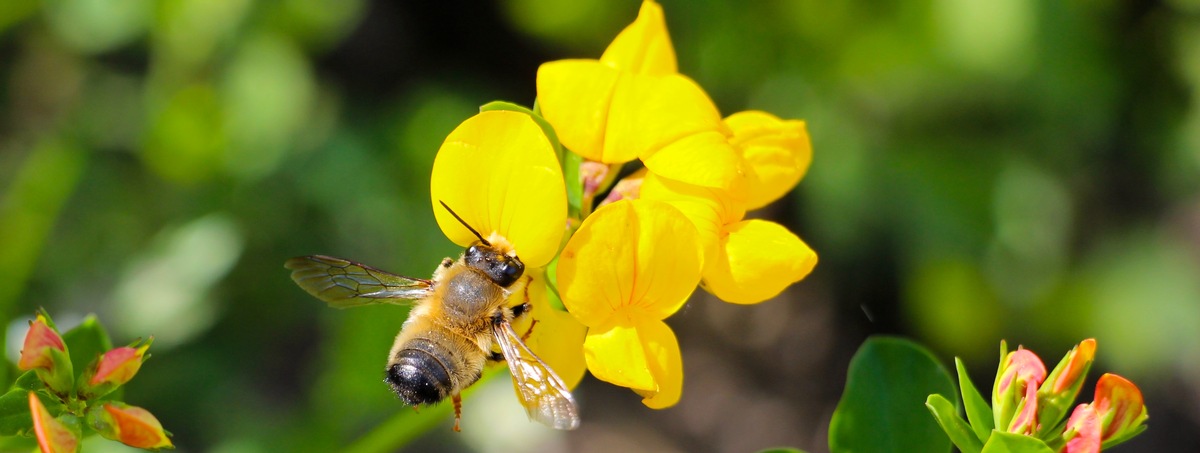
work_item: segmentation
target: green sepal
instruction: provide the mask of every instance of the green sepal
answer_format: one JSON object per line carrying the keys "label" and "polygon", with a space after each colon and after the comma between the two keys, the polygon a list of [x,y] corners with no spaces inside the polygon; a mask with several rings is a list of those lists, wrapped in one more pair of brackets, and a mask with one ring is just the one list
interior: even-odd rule
{"label": "green sepal", "polygon": [[1039,432],[1044,431],[1051,434],[1047,436],[1038,436],[1048,447],[1057,452],[1065,445],[1065,440],[1062,436],[1065,434],[1066,426],[1069,420],[1068,418],[1064,418],[1055,425],[1048,429],[1044,425]]}
{"label": "green sepal", "polygon": [[40,378],[34,370],[29,370],[20,375],[14,383],[12,387],[14,389],[37,390],[45,388],[45,384]]}
{"label": "green sepal", "polygon": [[583,194],[583,183],[580,171],[583,160],[582,156],[564,149],[561,159],[566,187],[568,204],[568,217],[571,219],[579,220],[582,212]]}
{"label": "green sepal", "polygon": [[925,405],[954,445],[963,453],[979,453],[983,447],[983,443],[972,430],[971,426],[957,414],[957,410],[952,403],[943,396],[938,394],[931,394],[927,399]]}
{"label": "green sepal", "polygon": [[1078,345],[1062,358],[1038,389],[1037,396],[1039,401],[1038,412],[1038,420],[1042,425],[1036,436],[1046,441],[1060,436],[1062,432],[1059,426],[1065,423],[1066,417],[1075,405],[1075,401],[1080,391],[1094,361],[1089,361],[1083,367],[1078,378],[1071,386],[1063,392],[1058,394],[1053,394],[1052,389],[1056,380],[1067,368],[1073,353],[1077,353]]}
{"label": "green sepal", "polygon": [[546,293],[549,305],[556,310],[564,312],[567,311],[557,288],[557,266],[559,259],[557,255],[554,260],[545,268],[545,280],[547,289]]}
{"label": "green sepal", "polygon": [[1103,441],[1101,449],[1105,450],[1117,445],[1125,442],[1136,436],[1144,431],[1149,427],[1143,423],[1134,428],[1125,430],[1124,432],[1107,440]]}
{"label": "green sepal", "polygon": [[965,413],[976,436],[981,443],[986,442],[995,426],[991,409],[969,377],[964,364],[960,359],[955,358],[955,362],[964,409]]}
{"label": "green sepal", "polygon": [[74,380],[73,368],[69,352],[69,348],[65,351],[52,348],[48,348],[47,350],[53,364],[50,370],[39,368],[34,370],[49,389],[60,395],[69,395],[73,392]]}
{"label": "green sepal", "polygon": [[1000,343],[1000,357],[996,372],[991,395],[991,406],[993,414],[993,425],[998,429],[1004,431],[1012,417],[1012,413],[1005,414],[1005,405],[1000,402],[999,385],[1005,369],[1009,353],[1006,341],[1002,339]]}
{"label": "green sepal", "polygon": [[1003,432],[998,430],[993,432],[988,441],[983,448],[982,453],[1056,453],[1052,449],[1039,439],[1033,437],[1012,433]]}

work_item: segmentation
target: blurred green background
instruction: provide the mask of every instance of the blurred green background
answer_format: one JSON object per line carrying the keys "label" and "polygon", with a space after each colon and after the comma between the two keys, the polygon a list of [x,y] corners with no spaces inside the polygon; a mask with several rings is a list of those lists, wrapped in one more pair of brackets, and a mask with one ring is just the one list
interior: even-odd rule
{"label": "blurred green background", "polygon": [[[416,451],[751,451],[779,444],[826,452],[826,431],[852,352],[870,333],[902,334],[926,343],[945,360],[963,356],[976,382],[991,383],[1000,339],[1032,348],[1051,364],[1083,337],[1097,337],[1100,346],[1091,381],[1103,371],[1123,374],[1142,386],[1151,412],[1148,432],[1117,451],[1200,451],[1200,0],[1118,0],[702,1],[662,0],[682,71],[700,82],[726,114],[752,108],[807,120],[815,151],[813,168],[794,194],[758,213],[785,222],[820,253],[815,273],[773,301],[745,308],[723,304],[700,292],[670,323],[680,337],[686,373],[683,401],[672,410],[650,411],[630,392],[587,378],[577,391],[584,423],[576,433],[558,433],[526,421],[505,378],[491,380],[465,401],[463,434],[451,433],[445,412],[421,411],[435,427],[409,447]],[[393,306],[334,311],[294,287],[281,263],[290,256],[318,253],[344,256],[407,275],[427,276],[442,257],[460,253],[436,228],[427,194],[433,155],[449,130],[493,98],[532,104],[537,65],[559,58],[595,58],[638,10],[638,1],[370,2],[362,0],[3,0],[0,7],[0,315],[7,325],[7,356],[13,361],[33,309],[43,305],[65,328],[96,312],[119,344],[154,334],[152,358],[126,390],[127,401],[156,413],[183,452],[335,451],[397,415],[412,416],[381,383],[384,358],[406,312]],[[88,442],[88,451],[112,451],[110,442]]]}

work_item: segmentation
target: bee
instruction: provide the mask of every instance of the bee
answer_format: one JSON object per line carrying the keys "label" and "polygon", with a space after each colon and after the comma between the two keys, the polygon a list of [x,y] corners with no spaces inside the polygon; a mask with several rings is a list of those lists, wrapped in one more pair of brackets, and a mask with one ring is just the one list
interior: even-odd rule
{"label": "bee", "polygon": [[[553,428],[569,430],[577,428],[580,422],[575,401],[564,383],[524,342],[511,324],[531,311],[527,288],[530,277],[523,279],[524,265],[509,244],[497,238],[489,242],[445,204],[441,203],[447,211],[478,238],[456,261],[446,257],[429,280],[398,275],[348,260],[320,255],[293,258],[286,261],[285,267],[292,270],[291,277],[302,289],[338,309],[383,303],[415,303],[396,338],[388,356],[384,380],[401,400],[410,406],[431,405],[451,397],[455,412],[454,430],[458,432],[461,418],[461,392],[479,380],[486,365],[507,362],[518,398],[530,418]],[[509,307],[510,295],[525,293],[525,302]]]}

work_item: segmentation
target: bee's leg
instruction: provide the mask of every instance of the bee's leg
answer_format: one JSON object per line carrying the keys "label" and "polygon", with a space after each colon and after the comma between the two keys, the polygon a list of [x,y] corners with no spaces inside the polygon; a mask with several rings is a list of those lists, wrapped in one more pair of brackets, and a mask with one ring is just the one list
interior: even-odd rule
{"label": "bee's leg", "polygon": [[[522,304],[512,307],[513,320],[518,319],[522,316],[530,312],[533,308],[530,302],[529,291],[529,284],[533,278],[527,275],[523,290],[524,301]],[[532,319],[530,326],[521,337],[521,341],[526,341],[529,337],[538,321],[537,319]]]}
{"label": "bee's leg", "polygon": [[534,318],[531,322],[530,326],[522,336],[521,341],[526,342],[531,335],[535,326],[538,322],[538,319]]}
{"label": "bee's leg", "polygon": [[454,409],[455,415],[455,420],[453,428],[454,432],[461,432],[460,426],[461,414],[461,404],[462,400],[460,394],[454,394],[452,397],[452,401]]}

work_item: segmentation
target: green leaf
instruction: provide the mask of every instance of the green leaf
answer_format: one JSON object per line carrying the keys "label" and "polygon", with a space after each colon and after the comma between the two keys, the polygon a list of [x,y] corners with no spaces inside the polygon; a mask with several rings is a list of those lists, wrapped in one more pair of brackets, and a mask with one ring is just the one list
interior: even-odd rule
{"label": "green leaf", "polygon": [[999,431],[993,431],[988,441],[984,447],[981,453],[1055,453],[1045,443],[1038,439],[1033,437]]}
{"label": "green leaf", "polygon": [[15,388],[0,396],[0,436],[12,436],[22,434],[32,429],[32,420],[28,396],[30,390],[19,388]]}
{"label": "green leaf", "polygon": [[955,363],[965,412],[973,430],[980,442],[986,442],[991,432],[994,428],[994,422],[991,408],[987,402],[970,379],[964,364],[960,359],[956,358]]}
{"label": "green leaf", "polygon": [[105,352],[113,348],[112,343],[106,331],[94,315],[88,315],[81,324],[63,334],[63,339],[71,353],[71,362],[76,374],[82,374],[88,369],[89,365]]}
{"label": "green leaf", "polygon": [[41,380],[38,375],[33,369],[20,375],[12,386],[15,389],[36,390],[45,388],[45,384]]}
{"label": "green leaf", "polygon": [[851,360],[845,390],[831,421],[829,439],[831,452],[926,452],[949,451],[950,443],[935,421],[925,414],[922,408],[929,395],[938,393],[948,400],[957,398],[954,385],[948,372],[928,350],[910,341],[900,338],[876,336],[868,339]]}
{"label": "green leaf", "polygon": [[954,404],[939,394],[931,394],[927,399],[926,406],[950,439],[963,453],[979,453],[983,445],[982,441],[972,432],[971,428],[958,414]]}

